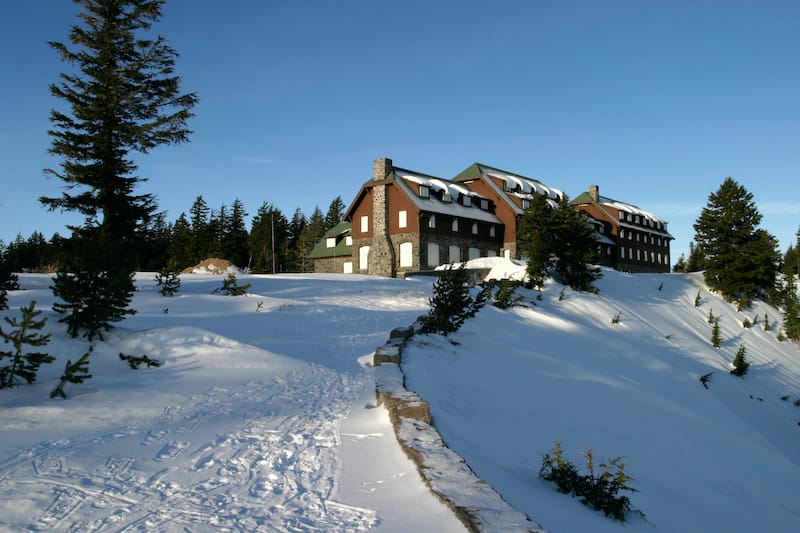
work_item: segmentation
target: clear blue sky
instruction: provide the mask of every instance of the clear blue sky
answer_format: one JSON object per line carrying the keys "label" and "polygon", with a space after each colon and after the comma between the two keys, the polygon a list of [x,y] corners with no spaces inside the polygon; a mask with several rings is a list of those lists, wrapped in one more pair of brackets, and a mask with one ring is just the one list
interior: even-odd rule
{"label": "clear blue sky", "polygon": [[[169,0],[157,29],[180,54],[176,67],[186,89],[200,95],[190,144],[160,148],[141,160],[139,175],[150,179],[138,192],[154,193],[171,222],[201,194],[214,210],[241,198],[252,217],[263,201],[273,203],[289,217],[298,206],[308,215],[340,194],[347,205],[370,174],[373,158],[390,157],[397,166],[449,178],[476,161],[540,180],[574,197],[598,183],[601,194],[637,205],[665,218],[674,237],[672,261],[689,248],[693,223],[712,192],[730,175],[752,192],[763,218],[762,226],[778,238],[783,252],[794,241],[800,220],[800,1],[612,1],[495,1],[339,0],[333,1]],[[6,242],[36,230],[48,237],[79,219],[41,208],[38,196],[60,194],[62,182],[43,175],[42,168],[59,166],[49,154],[48,111],[59,104],[47,90],[65,68],[46,41],[65,41],[78,8],[67,0],[0,0],[0,100],[4,107],[0,123],[0,238]]]}

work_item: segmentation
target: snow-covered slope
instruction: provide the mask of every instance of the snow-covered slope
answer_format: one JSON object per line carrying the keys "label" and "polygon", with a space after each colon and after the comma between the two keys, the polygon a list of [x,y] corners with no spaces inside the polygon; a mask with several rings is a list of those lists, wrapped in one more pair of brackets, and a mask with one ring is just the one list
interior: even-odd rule
{"label": "snow-covered slope", "polygon": [[[54,334],[47,350],[59,360],[42,368],[38,384],[0,393],[0,529],[70,531],[183,530],[300,531],[463,531],[463,527],[426,489],[396,443],[384,409],[375,405],[370,355],[394,327],[409,325],[426,310],[433,279],[392,280],[348,275],[240,276],[240,282],[253,284],[247,297],[212,295],[224,276],[182,276],[182,289],[174,299],[158,295],[152,274],[141,274],[134,305],[138,311],[97,346],[92,356],[92,380],[67,387],[68,401],[47,398],[67,359],[76,360],[87,348],[87,342],[68,338],[53,312],[47,276],[21,275],[22,291],[11,292],[9,317],[32,300],[49,315],[48,330]],[[777,329],[763,331],[764,312],[775,325],[780,317],[774,310],[759,306],[743,313],[704,290],[701,277],[690,275],[628,275],[605,270],[600,295],[580,294],[549,284],[541,300],[506,312],[487,306],[452,337],[414,336],[403,358],[408,386],[430,402],[435,424],[449,445],[511,503],[550,531],[620,531],[620,526],[536,478],[542,456],[559,440],[573,462],[590,446],[598,457],[623,455],[638,492],[630,497],[647,518],[630,517],[625,531],[794,531],[800,518],[796,487],[800,474],[800,353],[794,344],[777,342]],[[728,374],[729,364],[742,342],[753,365],[743,380]],[[162,368],[131,370],[117,358],[120,352],[160,359]],[[722,347],[710,347],[709,309],[720,319]],[[511,274],[520,267],[497,260],[494,271]],[[741,323],[757,315],[760,323],[748,330]],[[713,371],[708,390],[698,379]],[[693,306],[699,290],[703,305]]]}
{"label": "snow-covered slope", "polygon": [[[645,519],[631,514],[625,531],[796,531],[800,520],[797,481],[800,477],[800,353],[795,345],[777,340],[780,316],[775,310],[761,304],[743,312],[706,291],[700,275],[629,275],[607,270],[599,284],[600,296],[577,293],[553,284],[547,286],[542,299],[525,307],[503,312],[488,306],[449,339],[422,336],[407,350],[404,365],[408,386],[430,402],[434,422],[447,443],[516,507],[552,531],[618,531],[620,526],[536,478],[542,457],[558,440],[576,465],[585,464],[580,454],[591,447],[596,457],[623,456],[638,493],[630,495],[634,506],[647,515]],[[742,343],[752,366],[744,379],[729,375],[730,364]],[[723,341],[719,349],[712,347],[708,314],[711,309],[719,321]],[[699,376],[714,372],[708,390],[700,383]],[[742,324],[758,315],[758,324],[746,330]],[[763,331],[765,312],[773,325],[770,331]],[[694,303],[698,290],[703,301],[698,308]]]}

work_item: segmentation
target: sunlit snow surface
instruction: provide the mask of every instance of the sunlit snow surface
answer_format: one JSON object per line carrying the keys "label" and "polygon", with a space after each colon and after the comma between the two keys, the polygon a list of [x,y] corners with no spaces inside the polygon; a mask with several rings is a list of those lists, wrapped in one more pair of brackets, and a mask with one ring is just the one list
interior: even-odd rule
{"label": "sunlit snow surface", "polygon": [[[181,291],[173,298],[160,297],[151,274],[140,274],[133,304],[137,311],[95,347],[90,368],[94,377],[80,385],[67,385],[68,401],[47,398],[68,358],[74,360],[87,350],[88,342],[68,338],[53,311],[49,277],[23,274],[3,316],[14,316],[33,299],[44,310],[53,336],[47,350],[59,360],[42,368],[37,384],[0,392],[0,529],[70,531],[464,531],[459,521],[429,493],[396,443],[384,408],[376,406],[370,354],[395,327],[409,325],[427,309],[433,279],[396,280],[348,275],[239,276],[240,283],[252,283],[248,296],[230,297],[210,293],[221,285],[222,275],[183,275]],[[527,306],[504,311],[488,306],[451,337],[415,336],[403,356],[408,386],[430,402],[434,421],[445,441],[512,505],[552,532],[621,531],[620,526],[536,478],[542,456],[559,440],[574,463],[588,447],[599,457],[623,455],[638,492],[630,499],[647,517],[630,516],[625,531],[796,531],[800,518],[797,484],[800,468],[800,351],[788,341],[777,342],[779,313],[761,304],[741,313],[703,288],[701,275],[628,275],[604,270],[600,295],[580,294],[550,283],[538,301],[535,292],[522,290]],[[729,365],[742,342],[753,365],[743,380],[729,375]],[[159,359],[162,368],[131,370],[117,358],[120,352]],[[481,266],[504,278],[519,275],[521,266],[498,258]],[[718,350],[710,346],[711,326],[707,320],[710,309],[719,319],[724,342]],[[757,316],[759,324],[746,330],[741,323]],[[713,371],[708,390],[698,379]],[[763,331],[765,312],[774,327]],[[699,290],[703,305],[693,306]]]}

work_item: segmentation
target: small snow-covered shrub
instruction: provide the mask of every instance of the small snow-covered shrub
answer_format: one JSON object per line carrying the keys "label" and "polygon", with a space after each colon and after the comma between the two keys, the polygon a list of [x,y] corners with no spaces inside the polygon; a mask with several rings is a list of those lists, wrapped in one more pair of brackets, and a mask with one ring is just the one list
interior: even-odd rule
{"label": "small snow-covered shrub", "polygon": [[173,296],[179,290],[181,282],[178,273],[165,268],[158,273],[156,275],[154,280],[160,288],[159,291],[162,296],[169,297]]}
{"label": "small snow-covered shrub", "polygon": [[619,494],[624,491],[633,493],[639,491],[629,485],[633,478],[625,472],[626,466],[620,456],[600,462],[595,469],[593,450],[589,449],[582,454],[585,460],[586,473],[582,474],[574,464],[564,458],[561,444],[557,441],[550,454],[544,454],[539,474],[539,478],[555,483],[558,491],[578,497],[583,504],[603,512],[607,516],[624,523],[626,519],[626,512],[632,510],[629,496]]}
{"label": "small snow-covered shrub", "polygon": [[0,368],[0,389],[16,387],[23,380],[29,384],[33,383],[36,379],[39,368],[42,364],[54,362],[55,358],[47,353],[26,351],[26,346],[37,347],[45,346],[49,341],[51,335],[40,333],[47,321],[46,317],[39,318],[41,311],[35,309],[35,300],[27,306],[20,307],[21,319],[5,317],[5,322],[14,329],[10,331],[4,331],[0,326],[0,337],[5,345],[10,343],[13,347],[12,351],[0,350],[0,360],[9,359],[10,363]]}
{"label": "small snow-covered shrub", "polygon": [[520,284],[521,283],[506,279],[503,279],[496,282],[490,282],[490,292],[496,288],[496,290],[492,296],[492,305],[500,309],[507,309],[519,304],[523,299],[523,297],[516,294],[516,291]]}
{"label": "small snow-covered shrub", "polygon": [[54,398],[58,397],[66,399],[66,395],[64,389],[66,383],[70,383],[81,384],[85,379],[89,379],[93,376],[88,373],[89,355],[93,350],[93,346],[74,363],[70,360],[67,361],[64,372],[60,378],[60,380],[56,387],[50,393],[50,398]]}
{"label": "small snow-covered shrub", "polygon": [[241,296],[246,294],[251,285],[250,283],[240,286],[238,285],[238,281],[235,273],[231,272],[227,276],[223,281],[222,286],[212,291],[215,293],[222,292],[229,296]]}

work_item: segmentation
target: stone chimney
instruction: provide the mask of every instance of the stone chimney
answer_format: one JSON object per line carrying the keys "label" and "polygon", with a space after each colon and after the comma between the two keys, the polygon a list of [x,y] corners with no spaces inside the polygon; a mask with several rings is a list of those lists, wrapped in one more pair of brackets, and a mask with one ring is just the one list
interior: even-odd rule
{"label": "stone chimney", "polygon": [[589,195],[592,201],[596,203],[599,202],[599,186],[597,185],[591,185],[589,188]]}
{"label": "stone chimney", "polygon": [[373,181],[382,181],[392,170],[392,160],[388,158],[375,159],[373,165]]}

